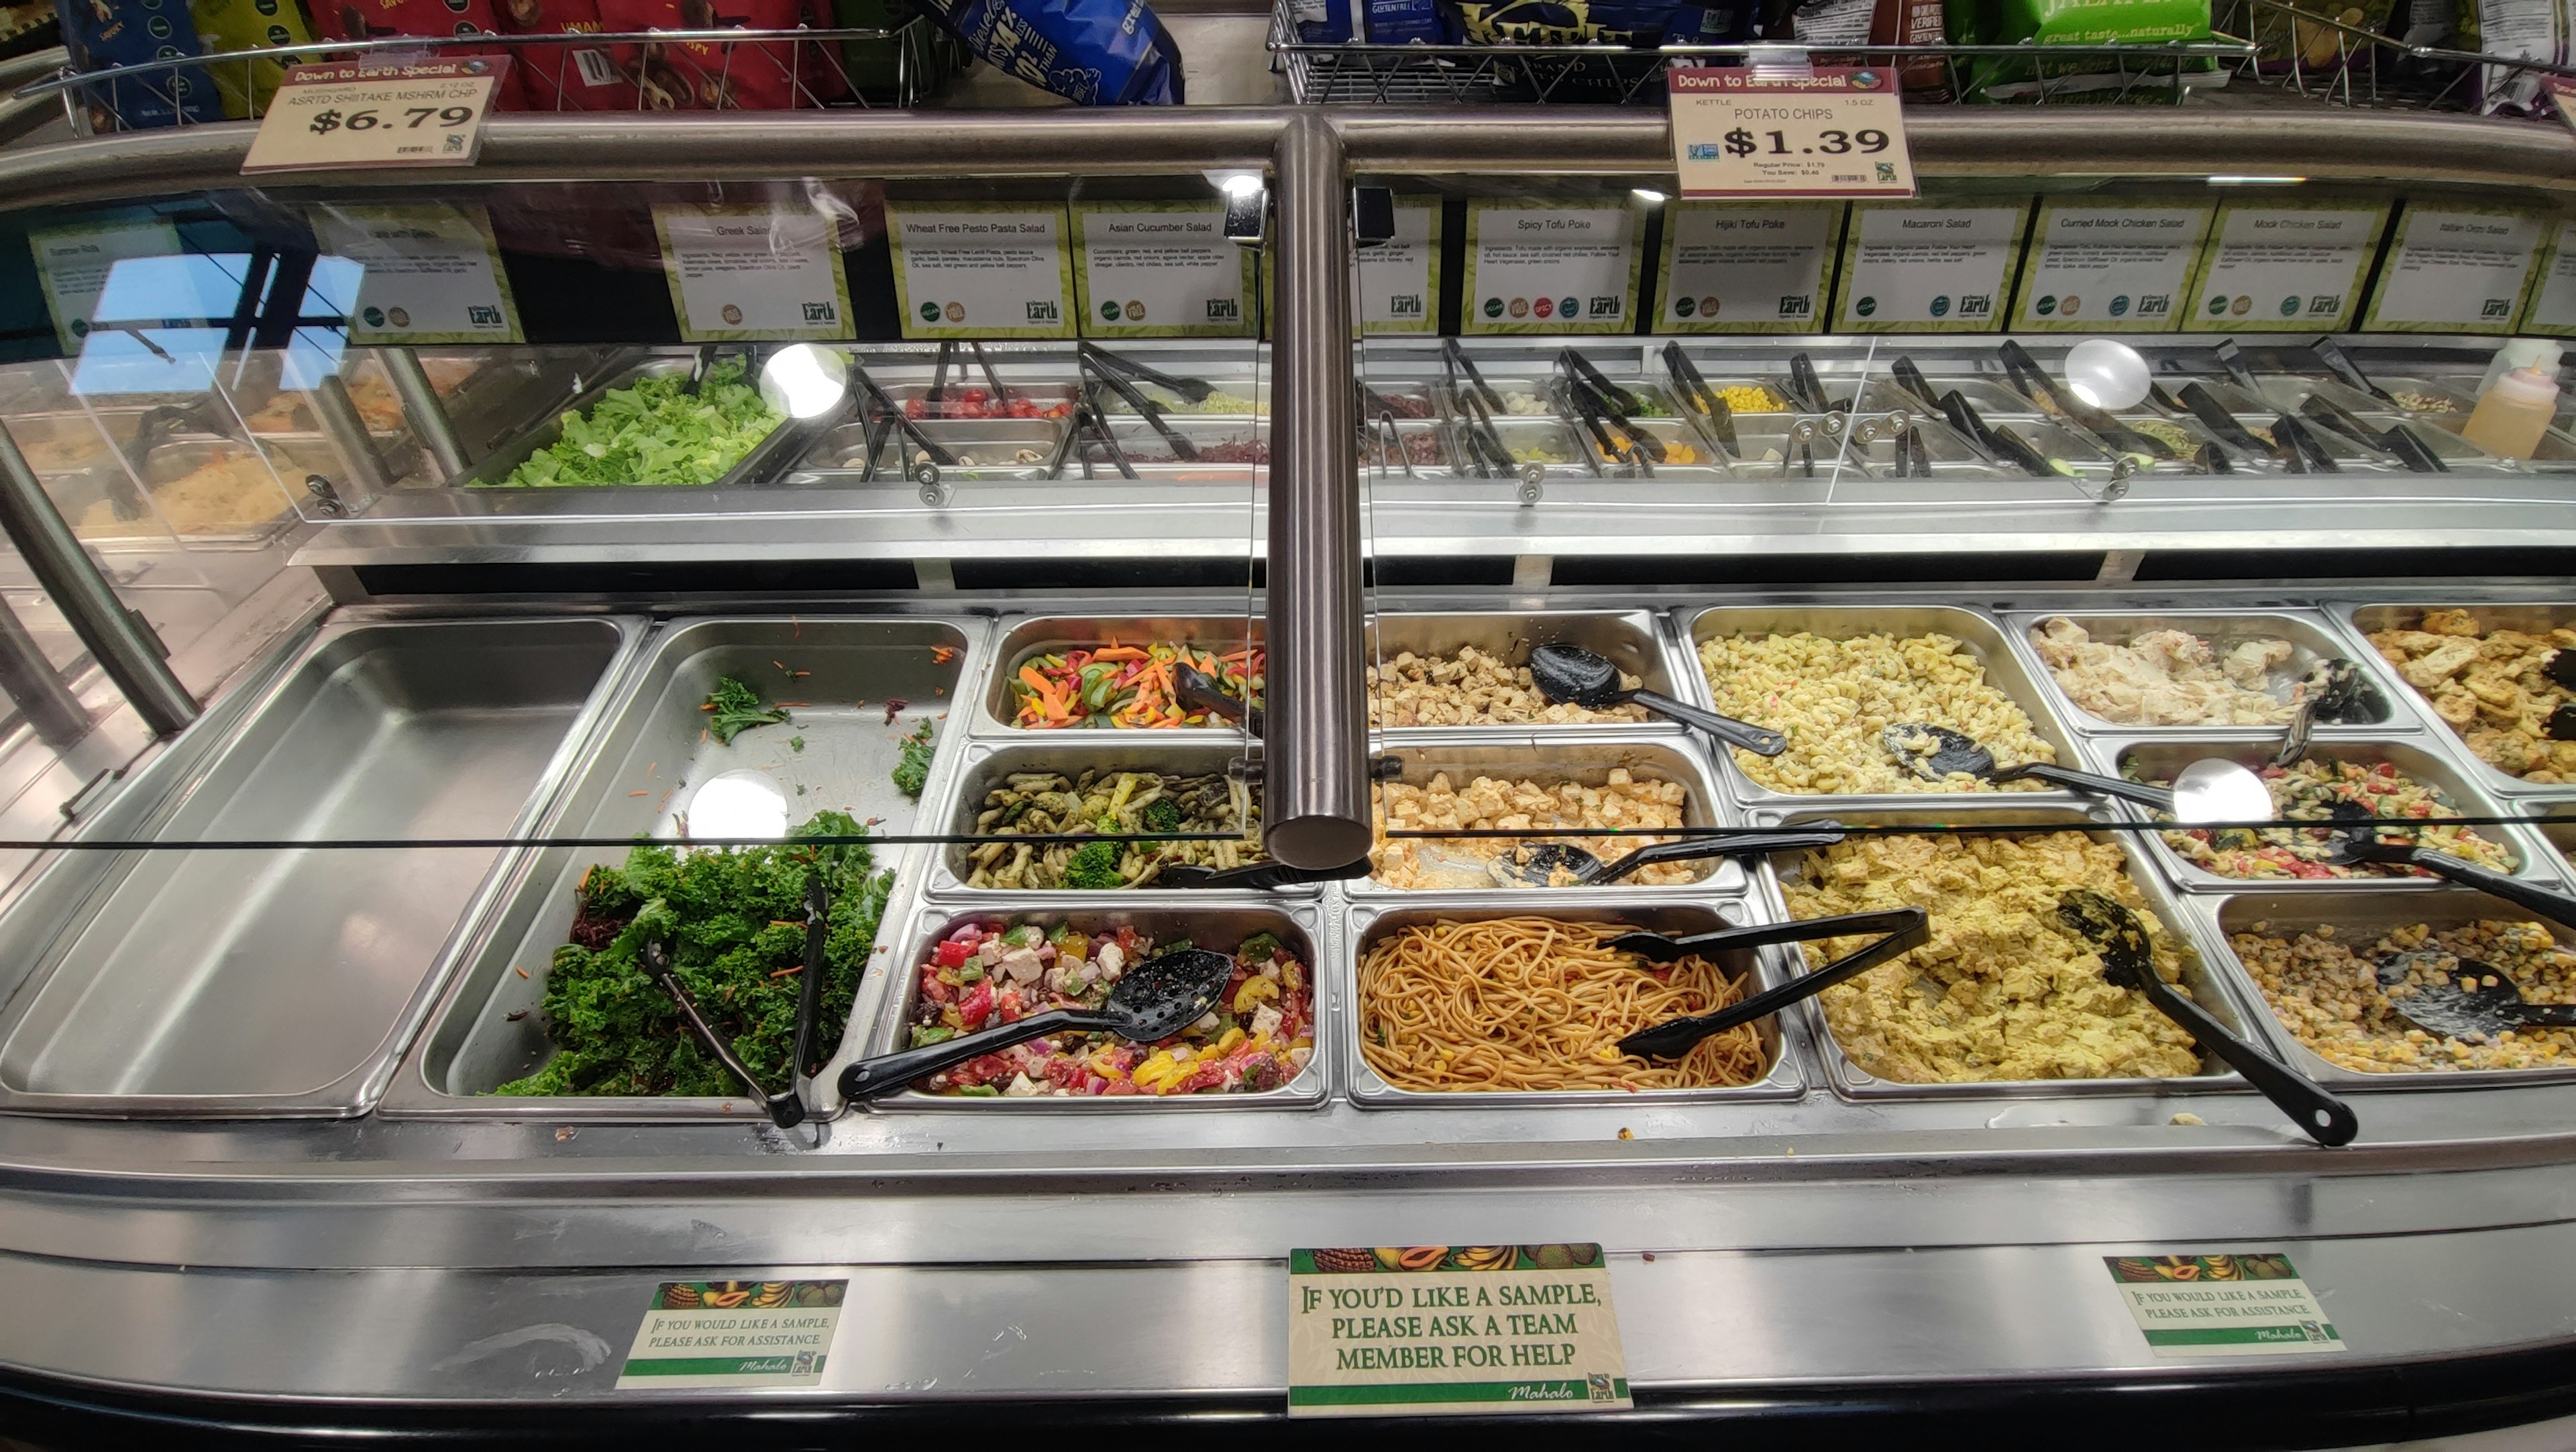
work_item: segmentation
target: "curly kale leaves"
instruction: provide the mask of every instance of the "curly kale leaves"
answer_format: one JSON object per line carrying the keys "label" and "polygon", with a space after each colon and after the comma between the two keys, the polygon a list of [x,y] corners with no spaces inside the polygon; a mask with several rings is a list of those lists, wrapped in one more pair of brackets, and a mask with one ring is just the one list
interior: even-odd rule
{"label": "curly kale leaves", "polygon": [[685,378],[678,374],[650,377],[604,394],[586,414],[563,414],[560,439],[519,465],[504,482],[509,487],[636,485],[704,486],[716,482],[785,420],[746,380],[746,365],[729,359],[710,368],[697,395],[685,393]]}
{"label": "curly kale leaves", "polygon": [[925,717],[917,730],[901,739],[901,758],[892,773],[893,784],[909,798],[918,800],[925,787],[932,760],[934,721]]}
{"label": "curly kale leaves", "polygon": [[[803,956],[806,882],[820,870],[830,894],[825,985],[814,1040],[819,1047],[837,1044],[872,947],[893,881],[890,873],[872,873],[873,854],[867,845],[799,846],[792,842],[774,847],[684,852],[666,844],[638,844],[621,867],[595,866],[583,881],[573,942],[556,949],[540,1003],[546,1030],[558,1053],[536,1072],[492,1091],[501,1095],[739,1096],[741,1086],[693,1037],[676,1006],[641,966],[643,943],[657,938],[667,945],[679,978],[708,1020],[772,1094],[788,1090],[800,983]],[[790,837],[861,834],[864,829],[846,813],[828,810],[792,831]]]}
{"label": "curly kale leaves", "polygon": [[789,718],[786,710],[765,708],[757,691],[738,677],[724,676],[701,709],[711,713],[708,728],[720,743],[729,745],[739,732],[761,725],[785,723]]}

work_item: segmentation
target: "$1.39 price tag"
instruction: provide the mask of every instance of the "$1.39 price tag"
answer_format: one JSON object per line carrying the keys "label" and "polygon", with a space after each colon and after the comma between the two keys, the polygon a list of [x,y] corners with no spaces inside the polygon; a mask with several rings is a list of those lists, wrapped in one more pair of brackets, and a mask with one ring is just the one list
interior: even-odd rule
{"label": "$1.39 price tag", "polygon": [[395,66],[336,63],[298,65],[287,70],[241,168],[245,173],[341,167],[471,165],[479,152],[480,127],[492,95],[510,62],[506,56],[473,58]]}
{"label": "$1.39 price tag", "polygon": [[1916,194],[1895,70],[1869,67],[1817,67],[1809,74],[1736,67],[1674,67],[1668,74],[1672,134],[1681,194],[1687,198],[1764,197],[1909,197]]}

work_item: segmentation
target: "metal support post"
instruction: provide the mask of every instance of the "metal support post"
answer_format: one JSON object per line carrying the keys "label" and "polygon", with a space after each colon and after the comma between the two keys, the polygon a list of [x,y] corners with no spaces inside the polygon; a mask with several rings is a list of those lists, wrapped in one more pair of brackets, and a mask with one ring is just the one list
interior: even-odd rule
{"label": "metal support post", "polygon": [[440,484],[453,481],[465,474],[469,465],[454,433],[453,426],[414,349],[402,347],[384,349],[379,356],[412,430],[438,471]]}
{"label": "metal support post", "polygon": [[5,692],[44,744],[57,750],[66,749],[87,735],[93,724],[91,717],[10,606],[0,599],[0,692]]}
{"label": "metal support post", "polygon": [[159,643],[140,617],[127,610],[42,487],[13,439],[0,429],[0,526],[74,631],[156,736],[173,735],[197,718],[200,709],[165,661]]}

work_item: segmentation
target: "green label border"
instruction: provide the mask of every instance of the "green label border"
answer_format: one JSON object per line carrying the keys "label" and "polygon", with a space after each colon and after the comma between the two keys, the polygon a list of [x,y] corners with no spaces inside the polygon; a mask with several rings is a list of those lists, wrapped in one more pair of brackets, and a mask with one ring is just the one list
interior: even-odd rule
{"label": "green label border", "polygon": [[[2192,277],[2190,302],[2179,333],[2338,332],[2347,330],[2362,305],[2361,293],[2371,264],[2389,224],[2393,203],[2354,198],[2310,198],[2242,197],[2221,201]],[[2375,208],[2379,219],[2369,240],[2359,245],[2352,277],[2343,289],[2344,307],[2333,319],[2258,317],[2206,319],[2200,301],[2224,242],[2226,220],[2238,211],[2369,211]]]}
{"label": "green label border", "polygon": [[[41,243],[43,239],[119,233],[156,233],[167,241],[167,251],[156,253],[127,253],[124,257],[177,256],[184,252],[175,224],[165,217],[157,216],[76,223],[58,227],[33,229],[26,233],[31,257],[61,352],[67,357],[78,357],[85,343],[86,335],[73,333],[74,319],[65,315],[66,304],[58,292],[53,270],[47,265]],[[85,316],[76,320],[85,324],[91,320]]]}
{"label": "green label border", "polygon": [[[1511,197],[1473,199],[1468,203],[1461,302],[1461,336],[1614,335],[1634,333],[1637,320],[1642,261],[1639,209],[1632,203],[1603,199],[1585,201],[1554,198]],[[1628,258],[1623,316],[1613,323],[1580,322],[1570,327],[1559,321],[1487,321],[1476,306],[1478,239],[1484,214],[1492,211],[1596,211],[1605,209],[1605,203],[1623,210],[1628,219],[1626,241]]]}
{"label": "green label border", "polygon": [[[906,202],[889,199],[884,206],[902,336],[907,339],[1021,339],[1060,340],[1077,338],[1076,317],[1082,308],[1075,288],[1071,222],[1066,204],[990,202]],[[905,247],[899,222],[901,214],[908,210],[918,215],[956,214],[993,215],[1047,212],[1051,204],[1059,222],[1056,243],[1058,282],[1061,304],[1060,323],[1054,327],[1036,326],[990,328],[921,324],[916,317],[905,265]]]}
{"label": "green label border", "polygon": [[[1396,211],[1423,210],[1430,214],[1425,312],[1422,318],[1416,322],[1355,323],[1355,336],[1400,336],[1437,333],[1441,306],[1445,218],[1445,206],[1439,197],[1426,198],[1399,198],[1394,205]],[[1363,309],[1355,307],[1355,314]]]}
{"label": "green label border", "polygon": [[1090,215],[1120,215],[1224,212],[1225,204],[1221,198],[1211,201],[1102,201],[1071,204],[1073,265],[1080,337],[1104,339],[1164,337],[1249,338],[1259,336],[1258,310],[1261,285],[1257,253],[1267,251],[1221,241],[1237,248],[1242,275],[1240,294],[1243,304],[1237,324],[1156,324],[1141,328],[1122,327],[1093,331],[1100,326],[1093,312],[1084,219]]}
{"label": "green label border", "polygon": [[[1878,322],[1849,316],[1850,293],[1862,239],[1861,214],[1865,211],[1941,211],[2000,210],[2003,203],[1917,202],[1854,202],[1846,220],[1832,312],[1834,331],[1860,333],[1995,333],[2003,331],[2011,310],[2009,302],[1985,320],[1934,321],[1915,320]],[[2009,300],[2017,291],[2023,245],[2028,237],[2032,213],[2031,198],[2017,201],[2019,212],[2011,238],[2005,244],[2008,255],[1997,288],[1998,296]]]}
{"label": "green label border", "polygon": [[[1783,336],[1821,333],[1825,329],[1845,237],[1850,226],[1850,205],[1843,199],[1808,199],[1746,202],[1677,198],[1667,204],[1663,218],[1652,334],[1661,336],[1769,334]],[[1677,216],[1686,208],[1738,211],[1838,210],[1839,214],[1824,245],[1817,283],[1818,300],[1804,325],[1784,324],[1775,319],[1708,324],[1695,320],[1676,320],[1670,316]]]}
{"label": "green label border", "polygon": [[820,212],[813,213],[824,228],[831,259],[832,280],[841,322],[831,328],[753,329],[692,329],[682,290],[679,268],[667,229],[667,217],[681,208],[709,215],[755,216],[799,209],[768,203],[655,202],[651,208],[657,243],[681,338],[687,342],[776,341],[848,341],[856,338],[846,270],[840,262],[836,221]]}
{"label": "green label border", "polygon": [[[2420,207],[2408,201],[2389,225],[2387,255],[2364,312],[2363,330],[2372,332],[2496,336],[2512,334],[2529,305],[2542,258],[2549,249],[2551,228],[2548,220],[2514,208],[2447,204]],[[2429,214],[2490,216],[2539,222],[2543,231],[2525,258],[2523,278],[2508,317],[2500,322],[2399,322],[2380,319],[2381,296],[2405,246],[2405,228],[2419,212]]]}
{"label": "green label border", "polygon": [[362,214],[385,217],[446,211],[465,221],[478,234],[495,283],[506,326],[506,336],[487,331],[435,333],[395,330],[368,330],[354,314],[345,323],[348,343],[361,346],[391,346],[481,344],[524,345],[526,340],[508,273],[501,257],[486,206],[478,201],[411,203],[320,203],[308,209],[308,227],[313,210],[326,210],[351,218]]}
{"label": "green label border", "polygon": [[[2219,208],[2215,198],[2169,197],[2043,197],[2036,219],[2031,223],[2028,246],[2015,286],[2010,328],[2011,332],[2175,333],[2197,294],[2194,285],[2201,253],[2206,250]],[[2049,240],[2049,221],[2059,210],[2108,212],[2195,208],[2202,210],[2197,236],[2186,245],[2173,300],[2174,306],[2164,319],[2152,321],[2103,317],[2072,320],[2031,315],[2027,285]]]}
{"label": "green label border", "polygon": [[2576,232],[2576,218],[2552,217],[2538,252],[2521,311],[2516,320],[2515,332],[2548,337],[2576,337],[2576,314],[2567,323],[2553,324],[2538,321],[2533,315],[2539,305],[2548,280],[2562,252],[2576,254],[2576,247],[2567,240]]}

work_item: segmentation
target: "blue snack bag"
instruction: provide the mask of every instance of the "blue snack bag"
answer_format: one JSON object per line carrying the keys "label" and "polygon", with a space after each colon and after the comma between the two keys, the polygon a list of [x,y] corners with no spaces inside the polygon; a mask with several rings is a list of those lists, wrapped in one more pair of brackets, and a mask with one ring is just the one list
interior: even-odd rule
{"label": "blue snack bag", "polygon": [[1436,0],[1365,0],[1365,39],[1372,44],[1455,44],[1458,39],[1445,23]]}
{"label": "blue snack bag", "polygon": [[1181,104],[1185,96],[1182,63],[1177,44],[1144,0],[924,0],[923,8],[952,30],[981,58],[1018,79],[1086,105]]}
{"label": "blue snack bag", "polygon": [[[64,41],[78,70],[93,71],[203,53],[187,0],[56,0]],[[196,67],[182,67],[82,88],[97,131],[144,129],[224,120],[219,94],[211,79]]]}

